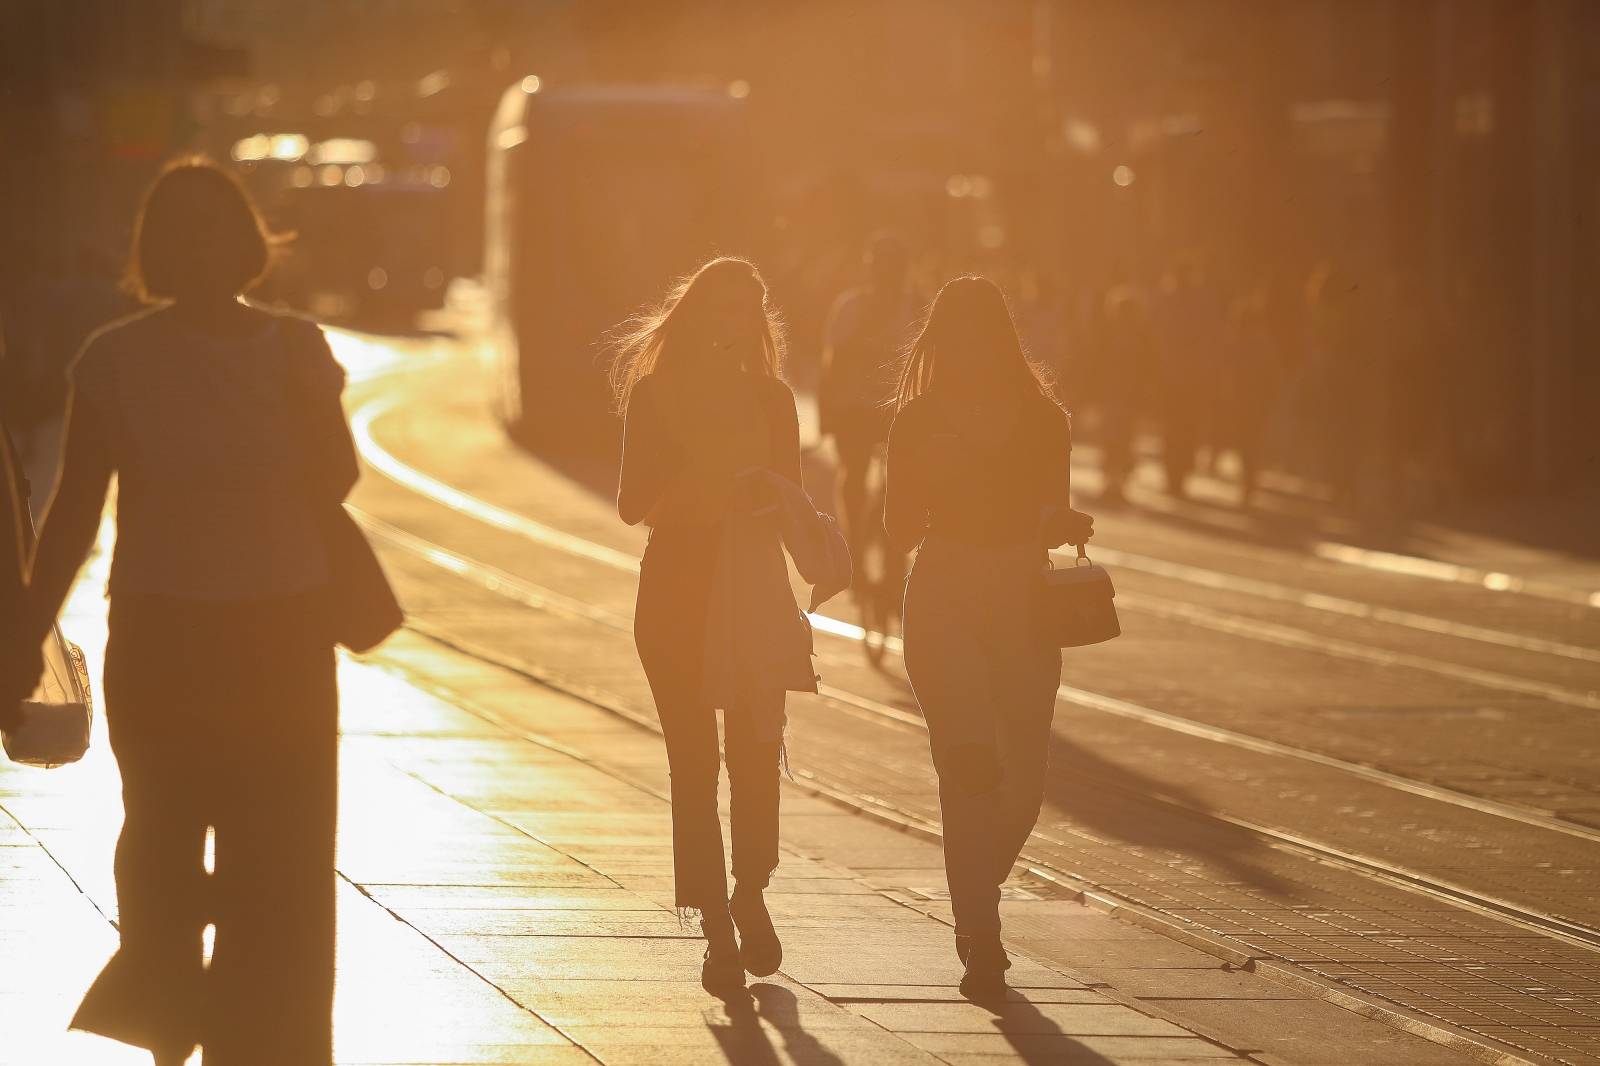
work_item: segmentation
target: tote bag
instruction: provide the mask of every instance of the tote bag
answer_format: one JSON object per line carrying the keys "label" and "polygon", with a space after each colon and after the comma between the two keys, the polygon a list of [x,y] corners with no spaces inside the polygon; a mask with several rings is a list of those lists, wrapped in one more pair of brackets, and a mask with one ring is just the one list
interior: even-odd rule
{"label": "tote bag", "polygon": [[59,628],[52,626],[43,649],[44,670],[40,683],[22,706],[22,721],[18,727],[0,735],[6,755],[14,762],[41,767],[55,767],[80,760],[89,748],[92,720],[92,702],[87,668],[81,648],[65,639]]}

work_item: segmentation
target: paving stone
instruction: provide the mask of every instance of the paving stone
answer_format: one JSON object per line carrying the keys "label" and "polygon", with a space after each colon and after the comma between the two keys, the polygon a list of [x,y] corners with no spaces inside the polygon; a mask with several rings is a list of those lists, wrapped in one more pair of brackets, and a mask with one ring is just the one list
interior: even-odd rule
{"label": "paving stone", "polygon": [[997,1011],[971,1003],[872,1003],[855,1005],[858,1013],[895,1032],[964,1033],[1053,1034],[1113,1036],[1186,1037],[1183,1029],[1124,1006],[1102,1002],[1090,1004],[1035,1004],[1025,1001],[1010,1001]]}
{"label": "paving stone", "polygon": [[[848,1003],[920,1002],[931,1003],[966,1003],[968,999],[959,991],[958,982],[947,984],[912,984],[890,985],[813,983],[807,986],[813,991],[835,1002]],[[1005,997],[1010,1002],[1049,1003],[1106,1003],[1105,996],[1094,990],[1080,987],[1042,988],[1012,985],[1007,989]]]}
{"label": "paving stone", "polygon": [[592,1066],[595,1060],[589,1051],[575,1045],[536,1045],[460,1043],[406,1049],[394,1049],[384,1053],[387,1057],[372,1057],[372,1053],[355,1052],[336,1054],[336,1066]]}
{"label": "paving stone", "polygon": [[933,1053],[942,1060],[951,1054],[984,1055],[1028,1063],[1085,1060],[1117,1063],[1144,1063],[1150,1060],[1195,1059],[1212,1062],[1236,1060],[1240,1057],[1228,1049],[1194,1037],[1173,1037],[982,1032],[940,1033],[909,1032],[901,1034],[908,1042]]}
{"label": "paving stone", "polygon": [[1220,968],[1185,970],[1165,968],[1112,968],[1100,967],[1095,970],[1096,978],[1122,993],[1163,1003],[1173,1000],[1209,1000],[1232,999],[1255,1000],[1297,1000],[1306,998],[1304,994],[1255,975]]}
{"label": "paving stone", "polygon": [[1237,1048],[1270,1052],[1305,1066],[1349,1066],[1356,1061],[1366,1066],[1457,1066],[1468,1061],[1458,1052],[1375,1022],[1366,1027],[1353,1026],[1348,1012],[1322,1001],[1247,1002],[1238,1000],[1183,1003],[1183,1016],[1204,1025],[1206,1034]]}

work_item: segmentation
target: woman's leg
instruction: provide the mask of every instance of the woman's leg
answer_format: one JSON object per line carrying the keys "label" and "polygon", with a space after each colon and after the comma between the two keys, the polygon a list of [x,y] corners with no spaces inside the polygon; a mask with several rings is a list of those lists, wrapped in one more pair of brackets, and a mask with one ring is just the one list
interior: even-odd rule
{"label": "woman's leg", "polygon": [[708,705],[657,691],[656,702],[667,750],[671,783],[671,806],[674,851],[675,905],[681,910],[691,908],[701,910],[709,919],[725,908],[727,897],[724,844],[717,804],[720,760],[715,709]]}
{"label": "woman's leg", "polygon": [[928,730],[931,753],[938,774],[944,857],[958,936],[999,934],[999,883],[993,874],[998,862],[992,828],[1000,817],[998,786],[1001,778],[996,718],[980,617],[967,609],[958,576],[919,558],[908,584],[904,620],[905,664]]}
{"label": "woman's leg", "polygon": [[1044,799],[1053,714],[1060,681],[1061,658],[1060,649],[1033,646],[1031,633],[1017,633],[1015,642],[1002,647],[992,667],[994,688],[997,693],[998,738],[1001,778],[995,837],[997,848],[997,884],[1004,884],[1036,825]]}
{"label": "woman's leg", "polygon": [[732,871],[739,887],[757,890],[765,889],[779,862],[779,811],[780,805],[779,756],[781,740],[761,738],[751,714],[741,709],[724,712],[725,753],[730,785]]}
{"label": "woman's leg", "polygon": [[[778,863],[780,739],[762,736],[764,715],[752,708],[738,708],[724,712],[725,749],[731,792],[732,866],[736,884],[728,909],[740,935],[740,957],[743,969],[759,977],[776,973],[782,962],[782,947],[762,895]],[[780,692],[763,697],[781,702],[785,695]]]}
{"label": "woman's leg", "polygon": [[216,938],[212,962],[213,1014],[204,1044],[208,1066],[265,1066],[283,1063],[327,1066],[332,1056],[331,1010],[334,986],[335,916],[334,846],[337,812],[337,695],[333,649],[296,640],[291,634],[267,632],[248,651],[263,664],[256,671],[240,665],[239,714],[230,716],[216,826]]}
{"label": "woman's leg", "polygon": [[714,918],[719,910],[724,921],[727,895],[723,841],[717,803],[720,757],[715,710],[700,697],[704,680],[706,602],[717,543],[715,532],[703,531],[701,535],[654,533],[642,566],[634,623],[636,646],[651,688],[666,746],[670,773],[676,907],[698,909]]}
{"label": "woman's leg", "polygon": [[170,612],[119,608],[113,612],[105,675],[107,713],[111,744],[121,774],[125,818],[114,856],[121,946],[90,988],[71,1023],[73,1027],[157,1051],[187,1055],[199,1038],[203,993],[202,933],[207,920],[204,844],[209,814],[208,740],[198,728],[202,722],[195,672],[185,650],[185,632]]}

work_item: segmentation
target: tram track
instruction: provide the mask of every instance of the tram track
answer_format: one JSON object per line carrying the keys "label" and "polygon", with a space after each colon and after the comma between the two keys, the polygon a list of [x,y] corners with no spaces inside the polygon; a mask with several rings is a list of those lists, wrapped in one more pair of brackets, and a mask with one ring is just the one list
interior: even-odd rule
{"label": "tram track", "polygon": [[[1600,691],[1582,690],[1484,668],[1386,648],[1150,594],[1122,592],[1118,598],[1130,609],[1229,635],[1336,658],[1409,669],[1507,694],[1537,698],[1583,710],[1600,710]],[[1348,616],[1356,615],[1404,628],[1569,659],[1600,660],[1600,652],[1575,645],[1514,634],[1320,594],[1111,549],[1095,549],[1102,559],[1162,576],[1284,602],[1299,592],[1300,605]],[[372,431],[375,422],[399,403],[391,397],[360,406],[351,418],[357,444],[369,464],[400,485],[486,524],[537,543],[636,575],[640,563],[636,556],[583,538],[471,495],[405,463],[382,446]],[[827,631],[850,623],[818,615],[812,621]]]}
{"label": "tram track", "polygon": [[[1095,880],[1095,862],[1080,867],[1069,826],[1044,828],[1023,854],[1022,864],[1042,890],[1063,892],[1228,961],[1303,986],[1330,1002],[1465,1050],[1488,1062],[1528,1062],[1495,1036],[1486,1043],[1417,1001],[1391,997],[1299,963],[1253,934],[1241,934],[1169,912],[1159,901],[1146,901]],[[1150,811],[1168,810],[1172,825],[1194,824],[1197,835],[1232,830],[1285,857],[1274,861],[1325,867],[1393,892],[1401,912],[1407,895],[1437,913],[1470,912],[1513,937],[1535,935],[1566,946],[1568,961],[1600,953],[1600,927],[1502,896],[1494,886],[1457,884],[1448,871],[1427,872],[1331,841],[1213,808],[1178,789],[1175,795],[1110,780],[1095,784],[1109,793],[1122,789]],[[1589,845],[1600,841],[1600,830],[1526,804],[1481,796],[1063,684],[1057,695],[1065,704],[1272,759],[1296,761],[1465,812],[1562,835]],[[357,406],[352,422],[365,459],[393,485],[526,542],[620,574],[637,575],[640,560],[628,551],[591,540],[474,496],[406,464],[378,443],[373,424],[400,402],[392,395]],[[586,602],[368,515],[360,517],[377,539],[481,589],[527,608],[609,630],[614,640],[632,631],[628,611]],[[565,663],[526,662],[512,644],[427,618],[412,623],[421,634],[488,663],[568,692],[655,732],[659,726],[635,698],[604,690]],[[939,837],[935,811],[899,804],[891,793],[873,796],[873,785],[798,767],[802,789],[931,840]],[[1463,624],[1428,618],[1370,618],[1365,605],[1346,599],[1327,612],[1568,660],[1588,661],[1583,648],[1535,638],[1519,646],[1518,634],[1449,632]],[[818,695],[832,711],[903,733],[925,728],[918,714],[838,685],[824,685]],[[819,657],[827,667],[863,667],[853,648],[865,635],[861,627],[842,619],[816,614]],[[1318,596],[1283,584],[1262,598],[1292,604],[1298,595]],[[1213,572],[1193,575],[1197,587],[1217,583]],[[1177,565],[1145,557],[1134,561],[1154,569]],[[889,651],[902,652],[899,640],[889,640]],[[1126,557],[1113,564],[1132,569]]]}
{"label": "tram track", "polygon": [[[1552,936],[1600,953],[1600,928],[1493,896],[1383,860],[1317,841],[1303,835],[1159,795],[1143,796],[1188,816],[1213,819],[1248,832],[1279,848],[1286,848],[1318,862],[1329,863],[1403,889],[1507,921],[1526,931]],[[1600,832],[1517,805],[1486,800],[1301,749],[1195,723],[1125,701],[1064,685],[1058,695],[1075,705],[1180,731],[1200,738],[1268,754],[1296,758],[1438,802],[1572,836],[1590,842],[1600,842]],[[606,627],[620,633],[631,633],[631,620],[449,549],[360,511],[356,514],[364,527],[380,540],[519,605]],[[925,728],[920,716],[835,686],[822,685],[818,695],[878,722],[913,729]],[[462,648],[475,657],[561,687],[593,701],[594,691],[490,649]],[[927,830],[926,820],[882,800],[852,793],[846,783],[828,782],[830,792],[852,800],[855,808],[885,814],[907,827]],[[1047,858],[1024,852],[1024,862],[1076,879],[1080,875],[1056,868]],[[827,630],[846,639],[861,639],[860,630],[846,623]],[[430,624],[420,630],[436,639],[448,635]],[[657,729],[643,717],[628,713],[630,719]],[[603,702],[613,711],[615,701]]]}
{"label": "tram track", "polygon": [[[1063,684],[1058,696],[1070,704],[1221,743],[1336,769],[1392,788],[1600,843],[1600,830],[1524,805],[1478,796],[1282,742],[1243,733]],[[1306,651],[1384,666],[1416,667],[1457,681],[1532,696],[1583,709],[1600,708],[1600,695],[1377,647],[1148,595],[1122,592],[1118,598],[1160,617],[1201,625],[1226,634],[1261,640]],[[391,481],[463,515],[534,543],[636,576],[640,561],[635,555],[573,534],[469,494],[405,463],[377,441],[373,426],[399,403],[391,397],[361,405],[351,420],[362,458]],[[1100,548],[1098,555],[1168,571],[1185,570],[1209,586],[1231,575]],[[861,627],[842,619],[814,613],[811,620],[817,630],[856,642],[865,636]],[[1430,617],[1441,635],[1464,635],[1444,630],[1478,629]],[[1341,613],[1362,608],[1377,612],[1385,609],[1345,600],[1337,608]],[[1271,591],[1275,598],[1289,595],[1288,587],[1246,579]],[[1563,645],[1545,652],[1564,656],[1587,649]],[[888,649],[897,655],[901,650],[898,638],[889,637]]]}

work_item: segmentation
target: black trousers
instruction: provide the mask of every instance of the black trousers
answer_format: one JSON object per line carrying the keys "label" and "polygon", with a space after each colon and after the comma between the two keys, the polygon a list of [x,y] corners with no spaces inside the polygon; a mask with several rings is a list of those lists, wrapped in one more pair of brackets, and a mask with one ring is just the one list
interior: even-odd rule
{"label": "black trousers", "polygon": [[[331,1062],[331,1009],[334,974],[334,846],[336,815],[337,699],[333,648],[308,634],[306,601],[213,604],[113,596],[105,672],[108,727],[123,782],[125,819],[114,860],[121,946],[85,996],[72,1026],[151,1049],[180,1049],[203,1043],[208,1066],[241,1064],[323,1066]],[[216,926],[210,967],[202,962],[202,933],[208,923]],[[207,828],[214,832],[214,873],[204,870]]]}
{"label": "black trousers", "polygon": [[[720,769],[716,709],[702,698],[707,599],[720,531],[712,528],[660,530],[653,533],[642,564],[634,627],[637,648],[652,690],[664,736],[670,769],[676,907],[705,910],[719,907],[728,899],[723,838],[717,804]],[[745,886],[765,888],[778,864],[780,741],[758,739],[749,714],[738,708],[724,708],[724,734],[731,798],[732,871]]]}
{"label": "black trousers", "polygon": [[981,936],[1000,932],[1000,891],[1037,823],[1044,798],[1053,715],[1061,667],[1061,650],[1041,643],[1031,625],[1030,600],[1045,559],[1042,547],[980,548],[930,540],[921,548],[906,589],[904,633],[906,669],[928,728],[931,751],[938,775],[945,861],[953,913],[958,934]]}

